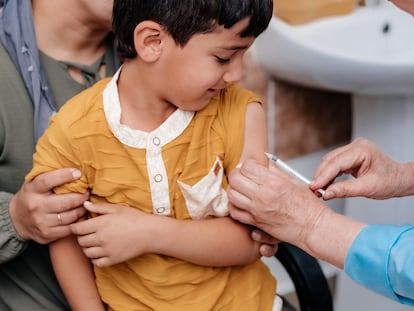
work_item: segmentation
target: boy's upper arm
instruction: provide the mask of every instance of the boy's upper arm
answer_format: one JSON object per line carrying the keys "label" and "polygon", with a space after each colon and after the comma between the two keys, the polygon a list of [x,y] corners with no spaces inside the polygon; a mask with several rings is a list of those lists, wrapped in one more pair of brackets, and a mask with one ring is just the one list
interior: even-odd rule
{"label": "boy's upper arm", "polygon": [[268,162],[264,153],[266,152],[268,147],[267,131],[266,118],[264,110],[261,104],[256,102],[252,102],[247,105],[246,110],[245,122],[244,135],[244,143],[240,160],[240,163],[249,158],[253,158],[264,165]]}
{"label": "boy's upper arm", "polygon": [[[59,123],[59,121],[54,119],[50,126],[39,140],[36,146],[36,151],[33,157],[33,166],[31,171],[26,175],[25,179],[29,181],[35,178],[36,176],[49,171],[62,168],[69,168],[67,167],[82,169],[78,159],[76,148],[71,143],[68,133]],[[72,192],[79,192],[84,193],[87,188],[82,179],[55,188],[55,191],[59,193]]]}

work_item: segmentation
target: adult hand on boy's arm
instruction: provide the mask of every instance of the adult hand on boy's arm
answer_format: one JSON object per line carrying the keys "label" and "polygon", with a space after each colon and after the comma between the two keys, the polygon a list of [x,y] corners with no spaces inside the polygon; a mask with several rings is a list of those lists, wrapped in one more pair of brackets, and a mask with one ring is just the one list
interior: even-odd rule
{"label": "adult hand on boy's arm", "polygon": [[[82,205],[84,201],[88,199],[89,194],[70,193],[66,194],[57,194],[53,193],[52,189],[57,186],[73,181],[80,177],[80,171],[70,168],[65,168],[41,174],[29,182],[25,182],[21,188],[13,197],[10,202],[9,209],[11,220],[17,232],[21,238],[34,241],[45,244],[69,235],[71,232],[69,225],[77,220],[85,214],[85,210]],[[59,217],[62,224],[59,223]]]}

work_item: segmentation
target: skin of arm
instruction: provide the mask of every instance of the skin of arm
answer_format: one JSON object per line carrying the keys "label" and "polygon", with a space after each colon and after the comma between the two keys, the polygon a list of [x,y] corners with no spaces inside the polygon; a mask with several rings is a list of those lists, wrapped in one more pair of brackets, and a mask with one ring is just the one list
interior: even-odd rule
{"label": "skin of arm", "polygon": [[95,280],[91,264],[89,259],[85,257],[74,236],[72,235],[50,244],[50,253],[54,271],[58,279],[60,285],[70,305],[72,310],[76,311],[89,310],[99,311],[100,310],[104,311],[105,308],[101,300],[95,284]]}
{"label": "skin of arm", "polygon": [[[198,221],[172,219],[172,218],[146,214],[134,209],[100,203],[88,203],[84,207],[93,212],[99,212],[101,216],[72,225],[72,232],[78,236],[78,241],[87,256],[91,258],[94,264],[101,266],[112,265],[146,253],[158,253],[182,259],[196,264],[210,266],[223,266],[249,264],[255,261],[261,257],[259,250],[261,243],[251,240],[251,227],[239,223],[228,217],[207,219]],[[245,141],[241,161],[249,157],[253,157],[264,164],[268,164],[264,153],[267,147],[265,116],[262,107],[255,102],[247,106],[245,125]],[[139,241],[131,241],[131,236],[140,236]],[[116,223],[122,224],[124,230],[120,232]],[[164,238],[153,241],[152,236],[161,236]],[[162,234],[155,231],[162,230]]]}

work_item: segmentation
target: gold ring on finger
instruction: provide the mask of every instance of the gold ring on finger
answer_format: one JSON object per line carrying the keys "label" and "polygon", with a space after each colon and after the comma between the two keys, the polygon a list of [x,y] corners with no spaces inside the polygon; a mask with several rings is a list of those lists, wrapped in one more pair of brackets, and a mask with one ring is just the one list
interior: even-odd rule
{"label": "gold ring on finger", "polygon": [[59,225],[63,225],[62,218],[60,213],[57,213],[57,217]]}

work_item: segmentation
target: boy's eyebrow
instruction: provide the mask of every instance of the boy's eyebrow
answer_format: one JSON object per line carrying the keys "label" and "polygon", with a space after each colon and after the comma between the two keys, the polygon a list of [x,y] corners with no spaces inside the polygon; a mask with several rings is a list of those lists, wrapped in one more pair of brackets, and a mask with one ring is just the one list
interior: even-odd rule
{"label": "boy's eyebrow", "polygon": [[226,50],[241,50],[249,48],[249,45],[237,45],[233,46],[224,46],[220,47],[221,49]]}

